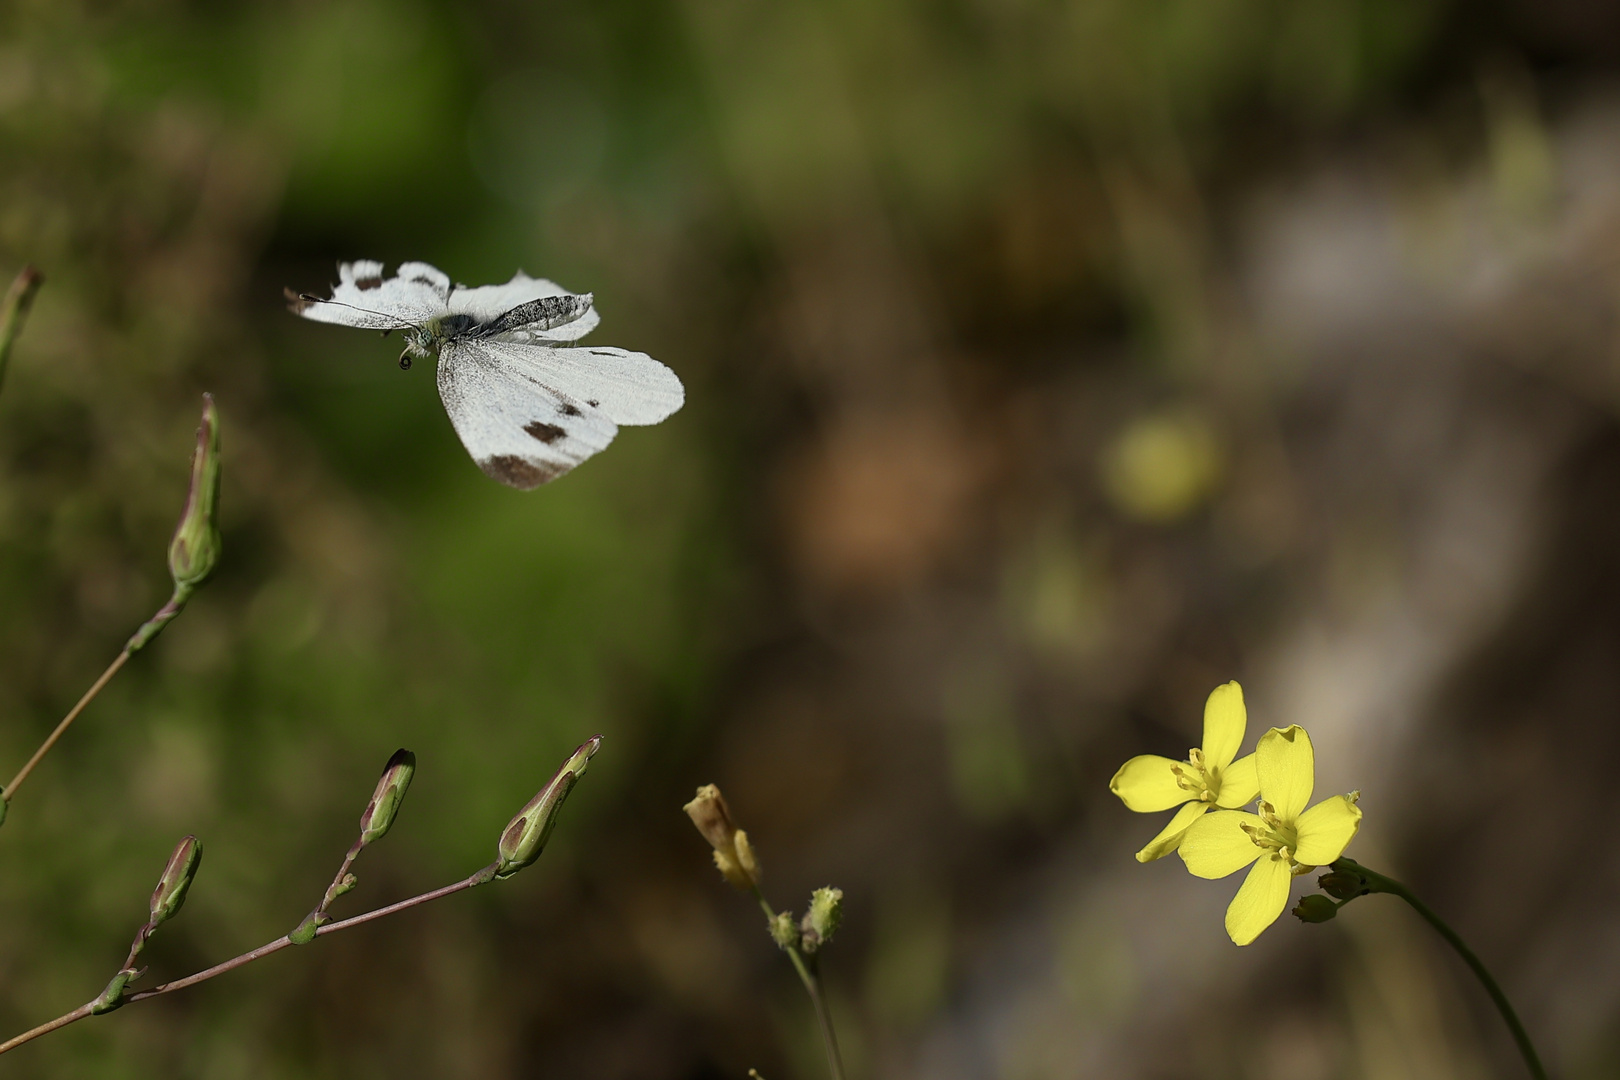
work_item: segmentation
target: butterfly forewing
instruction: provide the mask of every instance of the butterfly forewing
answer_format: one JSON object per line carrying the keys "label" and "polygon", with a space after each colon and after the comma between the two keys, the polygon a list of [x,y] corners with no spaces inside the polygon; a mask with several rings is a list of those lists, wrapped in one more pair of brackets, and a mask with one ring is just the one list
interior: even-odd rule
{"label": "butterfly forewing", "polygon": [[582,401],[618,425],[646,425],[659,423],[680,408],[684,401],[684,389],[678,377],[669,368],[646,354],[606,346],[555,348],[496,339],[482,344],[497,361],[529,374],[532,378],[575,400]]}
{"label": "butterfly forewing", "polygon": [[383,279],[383,263],[363,260],[339,265],[339,283],[333,287],[330,300],[289,296],[290,305],[297,313],[311,320],[368,329],[394,329],[421,324],[445,313],[450,281],[442,272],[425,263],[403,263],[394,277]]}
{"label": "butterfly forewing", "polygon": [[537,353],[551,351],[538,346],[517,346],[473,339],[453,342],[441,349],[438,368],[439,392],[457,434],[480,468],[493,478],[515,488],[530,489],[552,480],[607,446],[617,433],[617,427],[607,416],[583,400],[575,399],[544,381],[533,364],[514,359],[511,352]]}

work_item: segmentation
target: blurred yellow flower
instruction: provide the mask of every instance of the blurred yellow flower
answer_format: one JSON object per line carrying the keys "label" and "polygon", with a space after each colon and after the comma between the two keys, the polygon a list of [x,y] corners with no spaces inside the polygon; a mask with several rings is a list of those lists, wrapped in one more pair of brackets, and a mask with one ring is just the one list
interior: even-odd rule
{"label": "blurred yellow flower", "polygon": [[1208,879],[1223,877],[1254,864],[1227,911],[1224,926],[1237,945],[1247,945],[1280,916],[1288,901],[1291,877],[1337,860],[1358,830],[1362,814],[1357,806],[1358,792],[1332,797],[1306,810],[1314,785],[1314,751],[1306,730],[1295,725],[1285,729],[1273,729],[1261,738],[1256,754],[1260,793],[1259,815],[1224,809],[1191,823],[1178,851],[1192,874]]}
{"label": "blurred yellow flower", "polygon": [[1175,850],[1191,824],[1209,809],[1241,807],[1256,798],[1259,788],[1254,754],[1234,761],[1246,730],[1246,713],[1240,685],[1234,681],[1215,688],[1205,705],[1203,747],[1190,750],[1188,760],[1179,762],[1158,755],[1140,755],[1127,761],[1111,779],[1110,788],[1132,811],[1148,813],[1181,806],[1166,827],[1135,856],[1140,863],[1155,860]]}

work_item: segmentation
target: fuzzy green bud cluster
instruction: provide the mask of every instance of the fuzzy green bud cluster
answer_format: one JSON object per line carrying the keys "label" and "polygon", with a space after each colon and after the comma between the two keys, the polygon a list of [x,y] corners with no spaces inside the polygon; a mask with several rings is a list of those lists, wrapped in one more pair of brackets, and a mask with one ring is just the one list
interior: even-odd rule
{"label": "fuzzy green bud cluster", "polygon": [[551,780],[514,817],[503,832],[498,845],[498,859],[492,875],[499,879],[508,878],[534,862],[539,857],[557,821],[560,809],[573,787],[584,774],[589,760],[600,747],[602,736],[596,735],[576,749]]}
{"label": "fuzzy green bud cluster", "polygon": [[801,923],[801,947],[807,953],[813,953],[820,947],[830,941],[842,920],[842,890],[834,887],[821,887],[813,892],[809,908]]}

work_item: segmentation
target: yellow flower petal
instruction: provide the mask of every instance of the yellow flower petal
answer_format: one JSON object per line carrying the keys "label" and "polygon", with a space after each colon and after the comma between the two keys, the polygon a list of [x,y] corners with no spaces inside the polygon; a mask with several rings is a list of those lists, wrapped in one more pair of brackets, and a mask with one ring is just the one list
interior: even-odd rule
{"label": "yellow flower petal", "polygon": [[1310,738],[1302,727],[1294,725],[1286,729],[1271,729],[1260,740],[1256,754],[1261,798],[1270,803],[1283,821],[1292,822],[1306,809],[1314,786],[1314,754]]}
{"label": "yellow flower petal", "polygon": [[1363,813],[1356,804],[1358,792],[1349,795],[1331,797],[1310,808],[1297,821],[1298,848],[1294,854],[1297,862],[1304,865],[1318,866],[1328,864],[1339,858],[1344,849],[1357,833]]}
{"label": "yellow flower petal", "polygon": [[1182,839],[1178,850],[1190,873],[1200,877],[1213,879],[1227,876],[1244,867],[1261,855],[1262,851],[1243,830],[1242,825],[1260,826],[1262,822],[1256,815],[1234,810],[1218,810],[1194,821]]}
{"label": "yellow flower petal", "polygon": [[1287,904],[1292,876],[1290,863],[1274,854],[1268,854],[1254,865],[1228,908],[1224,925],[1234,943],[1241,946],[1249,944],[1278,918]]}
{"label": "yellow flower petal", "polygon": [[1123,800],[1128,809],[1137,812],[1158,812],[1183,803],[1192,797],[1192,793],[1178,786],[1173,769],[1180,763],[1158,755],[1140,755],[1127,761],[1116,773],[1110,782],[1110,790]]}
{"label": "yellow flower petal", "polygon": [[1207,766],[1222,770],[1231,763],[1242,743],[1246,727],[1246,711],[1240,685],[1233,681],[1217,687],[1207,698],[1204,715],[1203,752]]}
{"label": "yellow flower petal", "polygon": [[1181,807],[1161,832],[1140,851],[1136,855],[1137,861],[1144,863],[1158,859],[1177,849],[1186,831],[1208,808],[1207,804],[1200,802],[1189,802]]}
{"label": "yellow flower petal", "polygon": [[1232,762],[1220,775],[1217,805],[1224,809],[1236,809],[1254,801],[1259,791],[1259,783],[1256,756],[1252,754]]}

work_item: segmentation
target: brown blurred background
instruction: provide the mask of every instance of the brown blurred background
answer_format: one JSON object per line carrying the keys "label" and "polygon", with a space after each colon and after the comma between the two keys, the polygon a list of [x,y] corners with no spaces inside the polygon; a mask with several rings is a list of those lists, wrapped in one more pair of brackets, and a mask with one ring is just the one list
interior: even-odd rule
{"label": "brown blurred background", "polygon": [[[1297,721],[1316,739],[1319,793],[1360,788],[1366,823],[1350,854],[1410,881],[1492,964],[1559,1077],[1620,1076],[1620,848],[1614,841],[1620,678],[1620,20],[1605,4],[1404,0],[1026,0],[518,3],[513,0],[332,0],[326,3],[10,0],[0,5],[0,276],[34,262],[49,276],[0,394],[0,761],[8,776],[168,592],[163,553],[181,500],[200,391],[215,393],[225,424],[225,561],[194,605],[114,682],[20,793],[0,834],[0,1027],[17,1032],[93,997],[117,966],[172,842],[196,831],[208,853],[184,913],[153,940],[151,981],[186,973],[286,932],[320,896],[389,752],[414,748],[419,776],[392,835],[363,858],[346,914],[450,881],[487,862],[503,823],[587,734],[607,737],[543,860],[524,874],[53,1035],[5,1059],[14,1077],[537,1077],[814,1080],[824,1075],[808,1007],[752,904],[722,884],[679,806],[700,782],[719,782],[760,852],[778,906],[831,882],[846,889],[848,921],[824,960],[853,1078],[1459,1078],[1524,1075],[1484,996],[1426,928],[1389,898],[1368,898],[1325,927],[1284,919],[1246,950],[1225,939],[1220,915],[1236,886],[1130,858],[1161,823],[1124,811],[1105,786],[1125,757],[1193,746],[1206,693],[1236,677],[1250,700],[1250,735]],[[465,283],[504,281],[518,266],[598,297],[602,342],[651,352],[686,379],[688,406],[532,495],[490,483],[459,448],[423,365],[402,375],[391,343],[287,316],[280,288],[319,289],[350,258],[427,259]]]}

